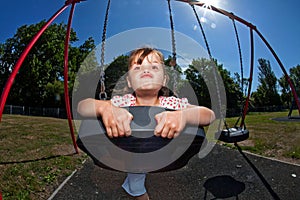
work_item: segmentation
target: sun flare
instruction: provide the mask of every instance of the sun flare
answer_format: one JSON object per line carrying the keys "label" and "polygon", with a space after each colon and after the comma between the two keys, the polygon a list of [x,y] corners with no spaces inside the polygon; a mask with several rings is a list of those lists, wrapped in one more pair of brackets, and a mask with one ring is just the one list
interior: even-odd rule
{"label": "sun flare", "polygon": [[210,9],[211,9],[211,6],[216,7],[218,7],[220,4],[220,0],[201,0],[198,2],[204,3],[204,7]]}

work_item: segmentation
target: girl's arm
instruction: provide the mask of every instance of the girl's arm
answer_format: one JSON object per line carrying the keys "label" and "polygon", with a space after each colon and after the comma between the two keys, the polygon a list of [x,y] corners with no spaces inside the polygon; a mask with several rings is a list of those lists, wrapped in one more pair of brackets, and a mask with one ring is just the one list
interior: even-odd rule
{"label": "girl's arm", "polygon": [[181,110],[181,111],[183,115],[186,119],[186,123],[189,124],[193,125],[206,126],[210,124],[215,120],[215,116],[214,112],[210,109],[206,107],[202,106],[189,105],[188,108]]}
{"label": "girl's arm", "polygon": [[107,133],[109,137],[120,137],[127,136],[131,135],[130,122],[132,121],[133,117],[127,110],[119,107],[113,106],[110,100],[97,100],[89,98],[79,102],[77,110],[78,110],[78,113],[85,117],[101,117]]}
{"label": "girl's arm", "polygon": [[111,101],[107,100],[98,100],[90,98],[87,98],[87,99],[80,101],[78,104],[77,110],[79,114],[85,117],[95,117],[102,116],[105,111],[105,108],[112,106],[111,103]]}
{"label": "girl's arm", "polygon": [[189,105],[186,109],[174,111],[169,111],[160,113],[155,116],[156,122],[157,120],[157,125],[155,129],[155,135],[158,136],[170,138],[177,137],[187,124],[203,126],[207,126],[215,120],[215,116],[214,112],[210,109],[202,106],[199,106]]}

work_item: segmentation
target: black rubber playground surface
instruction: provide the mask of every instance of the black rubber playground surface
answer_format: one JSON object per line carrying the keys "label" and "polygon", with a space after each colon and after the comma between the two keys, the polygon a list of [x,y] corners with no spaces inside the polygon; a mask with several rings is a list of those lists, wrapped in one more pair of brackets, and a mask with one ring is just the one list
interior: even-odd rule
{"label": "black rubber playground surface", "polygon": [[291,118],[287,117],[282,117],[274,118],[272,119],[276,121],[287,122],[298,122],[299,124],[300,120],[300,116],[296,116],[294,117],[289,117]]}
{"label": "black rubber playground surface", "polygon": [[[300,200],[300,166],[285,163],[260,157],[217,145],[205,158],[200,159],[196,156],[192,158],[187,166],[179,170],[161,173],[148,174],[146,181],[148,192],[151,200],[172,200],[203,199],[227,199],[264,200],[273,199],[296,200]],[[67,200],[72,199],[81,200],[85,199],[90,200],[94,199],[109,200],[115,200],[119,199],[128,200],[133,199],[122,190],[121,186],[126,174],[102,169],[94,165],[92,161],[88,159],[84,166],[79,170],[59,189],[48,199],[61,200]]]}

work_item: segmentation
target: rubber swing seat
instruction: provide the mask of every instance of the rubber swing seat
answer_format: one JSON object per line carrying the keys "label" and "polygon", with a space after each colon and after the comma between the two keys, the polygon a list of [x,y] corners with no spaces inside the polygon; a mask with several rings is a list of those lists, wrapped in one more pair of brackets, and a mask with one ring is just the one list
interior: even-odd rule
{"label": "rubber swing seat", "polygon": [[228,143],[234,143],[243,141],[249,138],[249,130],[239,127],[233,127],[235,128],[230,128],[222,130],[220,133],[216,133],[216,138],[221,141]]}
{"label": "rubber swing seat", "polygon": [[[131,125],[132,134],[128,137],[123,137],[109,138],[106,133],[106,130],[100,118],[96,119],[84,119],[81,123],[77,140],[78,147],[90,156],[93,160],[95,164],[102,168],[119,171],[128,172],[152,172],[161,172],[174,170],[182,168],[188,163],[189,159],[199,152],[201,148],[206,142],[205,133],[203,127],[193,126],[186,126],[179,136],[173,139],[158,137],[154,135],[154,129],[156,125],[156,122],[154,118],[155,115],[164,111],[171,111],[173,110],[152,106],[135,106],[133,107],[124,107],[134,116]],[[132,167],[131,162],[135,162]],[[146,158],[148,155],[149,159]]]}

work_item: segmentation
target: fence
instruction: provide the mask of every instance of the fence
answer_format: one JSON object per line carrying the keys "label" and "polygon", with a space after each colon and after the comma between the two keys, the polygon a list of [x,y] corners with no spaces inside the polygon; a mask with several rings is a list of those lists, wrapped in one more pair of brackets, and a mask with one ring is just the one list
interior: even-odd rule
{"label": "fence", "polygon": [[66,109],[62,108],[54,108],[36,107],[19,106],[11,105],[6,105],[3,112],[5,114],[17,114],[21,115],[38,116],[43,116],[59,118],[67,118]]}
{"label": "fence", "polygon": [[[38,116],[43,116],[59,118],[67,118],[66,109],[64,108],[55,108],[35,107],[20,106],[10,105],[6,105],[4,109],[4,114],[17,114],[21,115]],[[290,109],[286,106],[269,106],[267,107],[263,107],[249,108],[249,112],[273,112],[282,111],[286,109]],[[241,112],[240,110],[232,109],[227,109],[226,116],[227,117],[241,116]],[[78,118],[77,113],[73,113],[77,116],[73,116],[73,118]]]}
{"label": "fence", "polygon": [[288,110],[289,108],[288,106],[278,105],[276,106],[272,106],[256,107],[253,108],[252,106],[249,110],[249,112],[279,112],[284,110]]}

